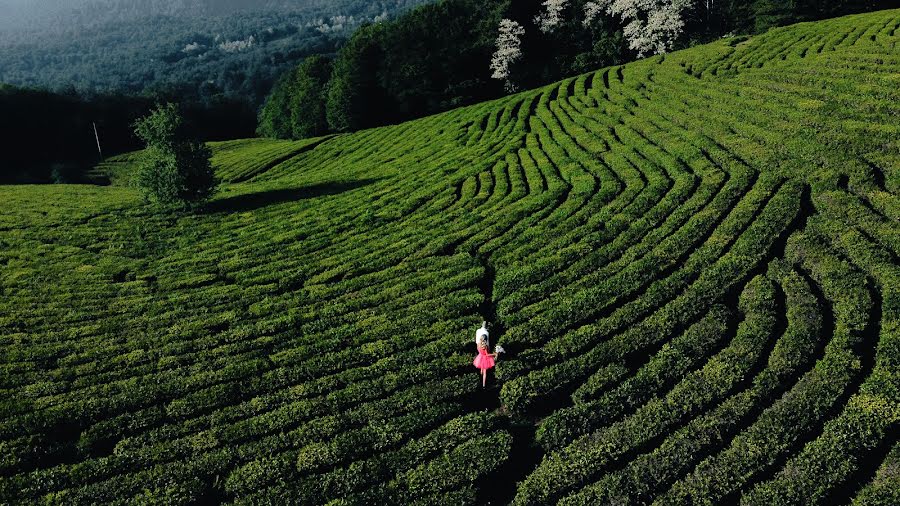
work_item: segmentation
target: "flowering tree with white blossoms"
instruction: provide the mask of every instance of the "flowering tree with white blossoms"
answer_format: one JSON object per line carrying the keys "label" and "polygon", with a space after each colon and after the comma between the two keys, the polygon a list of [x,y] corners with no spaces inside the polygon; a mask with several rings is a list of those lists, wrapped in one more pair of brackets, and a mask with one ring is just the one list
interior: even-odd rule
{"label": "flowering tree with white blossoms", "polygon": [[495,79],[502,79],[506,81],[505,88],[510,92],[515,91],[515,86],[510,80],[510,66],[522,57],[521,44],[521,37],[525,32],[524,28],[518,23],[509,19],[502,19],[499,28],[499,34],[496,43],[496,50],[493,55],[490,67],[494,72],[491,77]]}
{"label": "flowering tree with white blossoms", "polygon": [[588,26],[600,15],[605,12],[605,8],[600,2],[596,1],[587,1],[584,7],[584,14],[583,25]]}
{"label": "flowering tree with white blossoms", "polygon": [[545,11],[534,18],[535,23],[543,33],[548,33],[552,31],[562,22],[563,16],[563,12],[568,5],[569,0],[546,0],[541,4],[545,7]]}
{"label": "flowering tree with white blossoms", "polygon": [[[696,0],[591,0],[584,3],[583,24],[587,28],[598,16],[605,15],[620,18],[624,25],[623,34],[629,44],[629,48],[637,52],[638,57],[643,57],[649,54],[660,54],[670,51],[683,31],[685,25],[683,17],[686,11],[691,8]],[[515,91],[515,86],[510,77],[510,66],[522,57],[521,38],[526,30],[518,23],[509,19],[503,19],[500,24],[496,47],[491,64],[493,72],[492,78],[505,80],[507,91]],[[534,18],[535,25],[544,33],[551,33],[563,22],[565,9],[570,5],[570,0],[543,0],[543,11]],[[711,0],[707,0],[707,11],[711,5]]]}
{"label": "flowering tree with white blossoms", "polygon": [[584,23],[588,24],[604,11],[610,16],[619,17],[626,24],[623,31],[624,36],[629,42],[629,47],[637,52],[640,58],[649,54],[660,54],[670,51],[684,27],[683,13],[693,5],[693,0],[596,0],[588,2],[585,6],[585,16]]}

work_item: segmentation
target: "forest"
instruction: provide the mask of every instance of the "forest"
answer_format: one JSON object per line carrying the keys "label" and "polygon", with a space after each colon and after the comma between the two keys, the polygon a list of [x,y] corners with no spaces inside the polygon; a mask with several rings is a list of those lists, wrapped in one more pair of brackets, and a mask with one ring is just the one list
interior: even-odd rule
{"label": "forest", "polygon": [[57,92],[146,94],[154,92],[178,93],[185,101],[209,103],[222,98],[243,100],[255,107],[262,102],[276,77],[312,53],[331,54],[360,24],[388,18],[426,0],[390,0],[380,1],[350,0],[256,1],[242,0],[189,2],[178,0],[91,0],[36,2],[5,0],[0,6],[7,15],[0,17],[0,82],[20,86],[37,87]]}

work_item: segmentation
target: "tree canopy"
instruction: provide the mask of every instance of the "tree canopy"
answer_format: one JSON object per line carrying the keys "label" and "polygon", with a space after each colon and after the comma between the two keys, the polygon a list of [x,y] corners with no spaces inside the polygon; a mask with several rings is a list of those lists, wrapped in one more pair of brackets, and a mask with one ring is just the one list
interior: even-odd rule
{"label": "tree canopy", "polygon": [[176,105],[172,103],[158,106],[147,116],[138,120],[134,125],[135,135],[147,145],[142,153],[134,183],[142,192],[145,199],[164,207],[189,207],[202,203],[215,193],[218,183],[210,163],[211,151],[205,144],[192,138],[184,126],[184,120]]}

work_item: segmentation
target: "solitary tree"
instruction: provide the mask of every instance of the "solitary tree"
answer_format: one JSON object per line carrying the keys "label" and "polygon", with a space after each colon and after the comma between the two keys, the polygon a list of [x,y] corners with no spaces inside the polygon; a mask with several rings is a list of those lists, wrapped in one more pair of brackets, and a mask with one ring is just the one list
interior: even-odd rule
{"label": "solitary tree", "polygon": [[217,182],[210,162],[211,152],[205,144],[191,139],[185,134],[184,121],[175,104],[169,103],[165,105],[159,105],[147,116],[137,121],[134,126],[135,134],[147,144],[141,159],[135,182],[147,201],[153,201],[164,207],[192,207],[207,200],[216,190]]}

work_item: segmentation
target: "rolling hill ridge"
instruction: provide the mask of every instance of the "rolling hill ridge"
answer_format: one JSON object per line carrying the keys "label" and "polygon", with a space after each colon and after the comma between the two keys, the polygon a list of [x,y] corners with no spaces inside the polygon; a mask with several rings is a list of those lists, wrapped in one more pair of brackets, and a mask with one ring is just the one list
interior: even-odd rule
{"label": "rolling hill ridge", "polygon": [[[900,11],[892,10],[779,28],[751,38],[733,38],[580,76],[546,87],[398,125],[307,141],[248,140],[213,145],[225,191],[197,215],[154,214],[128,187],[76,185],[0,186],[0,357],[0,502],[91,503],[530,504],[897,504],[900,487],[900,122]],[[473,366],[472,332],[484,318],[495,323],[492,340],[507,349],[484,391]],[[97,169],[127,173],[127,156]]]}

